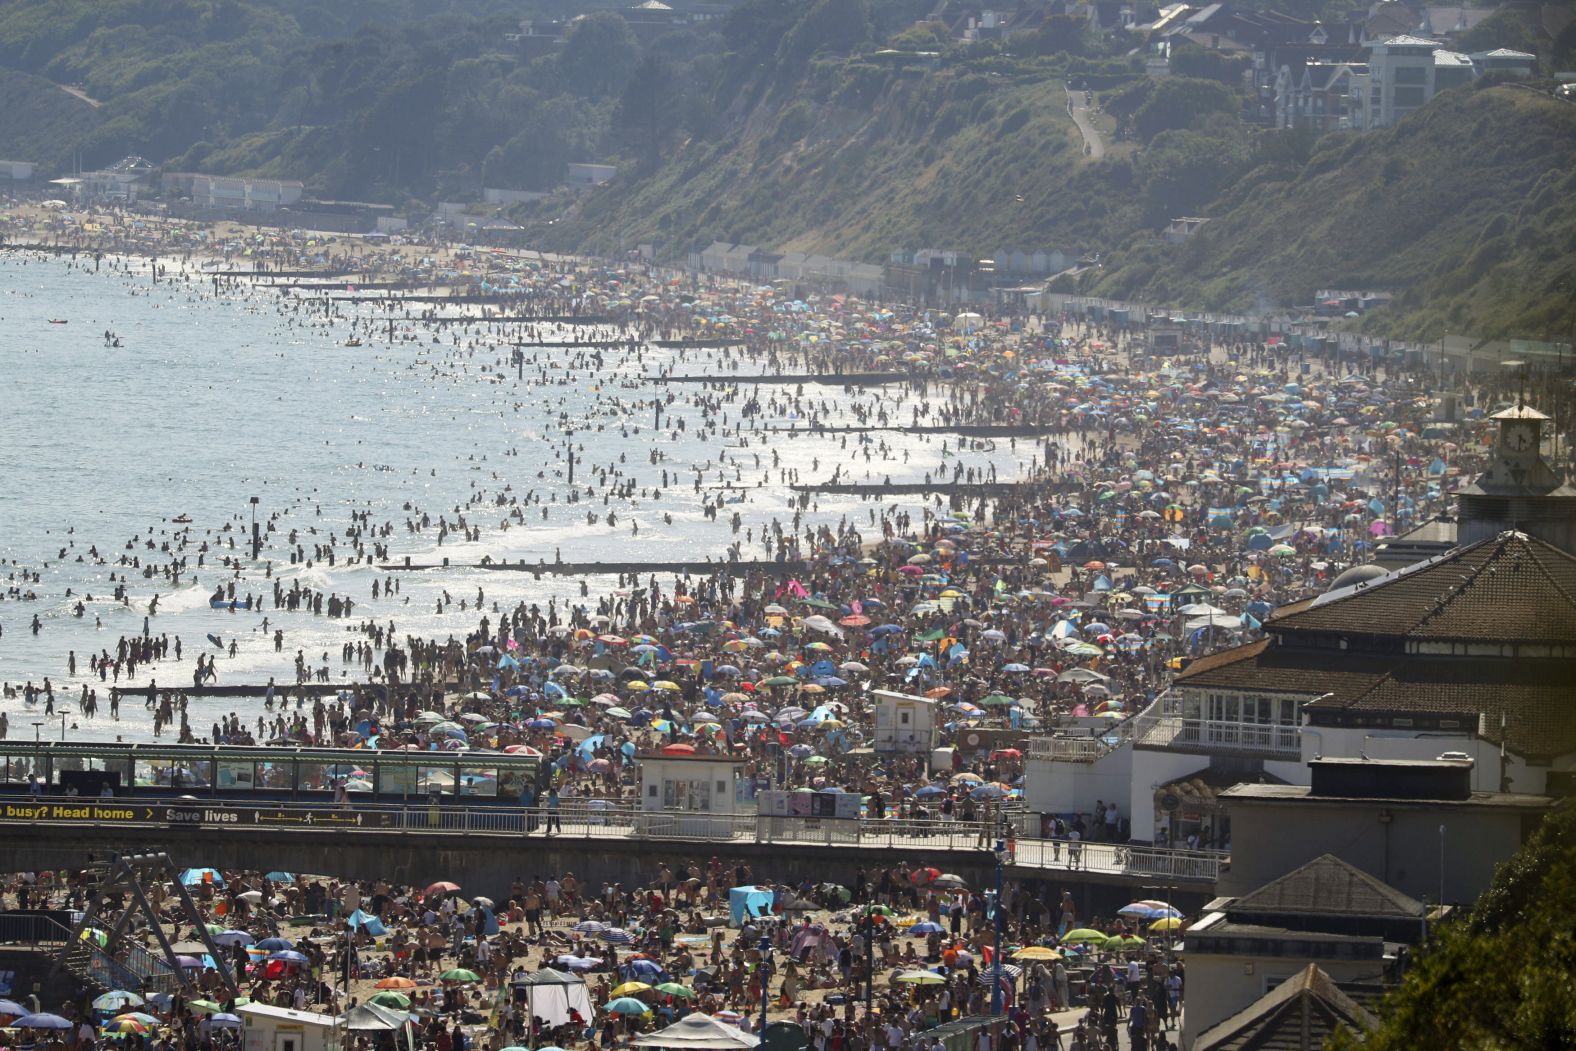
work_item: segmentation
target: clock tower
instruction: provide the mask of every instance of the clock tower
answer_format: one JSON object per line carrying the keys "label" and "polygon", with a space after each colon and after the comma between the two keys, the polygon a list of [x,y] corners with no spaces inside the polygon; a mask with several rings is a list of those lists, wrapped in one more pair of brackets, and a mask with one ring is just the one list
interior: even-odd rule
{"label": "clock tower", "polygon": [[1569,552],[1576,552],[1576,491],[1540,454],[1548,416],[1523,404],[1492,415],[1498,426],[1492,458],[1482,475],[1458,492],[1458,546],[1464,547],[1507,530],[1517,530],[1545,540]]}

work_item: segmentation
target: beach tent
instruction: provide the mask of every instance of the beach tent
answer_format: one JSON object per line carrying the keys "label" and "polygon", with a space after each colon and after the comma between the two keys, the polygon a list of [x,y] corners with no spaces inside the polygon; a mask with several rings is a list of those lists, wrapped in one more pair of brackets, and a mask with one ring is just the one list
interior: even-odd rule
{"label": "beach tent", "polygon": [[704,1014],[694,1013],[660,1031],[635,1037],[634,1046],[682,1049],[705,1049],[709,1051],[724,1051],[755,1048],[761,1043],[756,1037],[722,1021]]}
{"label": "beach tent", "polygon": [[390,1032],[402,1029],[408,1020],[408,1014],[376,1003],[367,1002],[353,1007],[345,1015],[344,1028],[351,1031]]}
{"label": "beach tent", "polygon": [[578,1014],[583,1023],[590,1023],[593,1018],[593,1008],[585,982],[580,976],[550,968],[543,969],[513,982],[514,987],[525,991],[530,1016],[543,1019],[547,1029],[571,1023],[573,1012]]}
{"label": "beach tent", "polygon": [[386,928],[377,917],[362,910],[358,909],[347,918],[346,922],[350,927],[359,929],[364,927],[367,933],[374,938],[386,936],[388,932]]}
{"label": "beach tent", "polygon": [[775,895],[773,890],[752,886],[733,887],[729,892],[730,918],[730,926],[736,928],[743,927],[746,917],[759,917],[771,915]]}
{"label": "beach tent", "polygon": [[403,1047],[414,1048],[410,1022],[412,1015],[374,1003],[368,1002],[350,1008],[344,1016],[344,1029],[348,1032],[385,1032],[394,1034],[394,1047],[399,1048],[402,1042],[397,1034],[404,1034]]}
{"label": "beach tent", "polygon": [[186,886],[196,886],[204,884],[209,884],[217,888],[225,887],[225,881],[220,873],[216,869],[205,867],[200,868],[190,868],[181,872],[179,878],[181,883]]}

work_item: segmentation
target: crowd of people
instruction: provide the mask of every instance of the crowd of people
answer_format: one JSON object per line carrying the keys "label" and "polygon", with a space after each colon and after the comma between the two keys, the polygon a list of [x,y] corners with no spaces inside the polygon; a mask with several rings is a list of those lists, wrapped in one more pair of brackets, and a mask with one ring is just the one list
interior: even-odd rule
{"label": "crowd of people", "polygon": [[[955,311],[670,271],[634,260],[595,263],[432,243],[396,245],[282,233],[225,239],[195,226],[116,214],[89,225],[57,216],[43,225],[82,268],[129,249],[163,257],[187,289],[224,294],[245,282],[227,268],[303,268],[442,294],[359,310],[306,285],[273,293],[291,325],[418,350],[431,378],[490,385],[529,379],[551,439],[476,478],[464,506],[407,506],[293,523],[274,510],[253,553],[243,530],[186,528],[72,556],[110,568],[117,602],[146,606],[143,631],[66,668],[83,718],[132,696],[185,741],[538,754],[544,775],[530,784],[450,787],[530,809],[548,835],[566,799],[634,804],[642,755],[734,756],[751,786],[856,793],[865,817],[997,822],[1023,793],[1023,741],[1038,732],[1119,735],[1191,658],[1257,638],[1275,609],[1317,593],[1389,535],[1443,511],[1485,458],[1486,415],[1508,396],[1506,377],[1457,384],[1459,417],[1439,420],[1438,377],[1422,366],[1266,334],[1241,321],[1189,325],[1176,345],[1159,348],[1156,326],[1078,308]],[[213,873],[193,885],[253,1000],[335,1012],[387,992],[409,1002],[424,1046],[492,1051],[521,1042],[607,1047],[694,1010],[748,1025],[763,1004],[820,1051],[935,1051],[925,1034],[941,1023],[1003,1007],[1007,1019],[976,1051],[1105,1050],[1167,1047],[1186,986],[1171,934],[1183,918],[1164,901],[1081,923],[1068,895],[1057,908],[1011,885],[1001,899],[906,863],[841,884],[776,884],[714,859],[593,888],[562,874],[522,877],[500,903],[452,890],[268,873]],[[722,535],[704,572],[619,568],[611,591],[537,603],[444,584],[435,615],[465,614],[469,628],[435,635],[396,628],[410,608],[400,552],[467,549],[565,513],[615,546],[694,512]],[[260,628],[208,636],[218,653],[275,652],[281,668],[253,704],[193,725],[187,695],[154,680],[183,647],[158,627],[160,593],[200,579],[216,617],[266,614]],[[115,1038],[125,1047],[223,1048],[235,1040],[219,970],[198,965],[195,987]],[[878,689],[936,700],[948,759],[872,752]],[[528,1017],[513,981],[548,966],[584,974],[594,1011],[547,1022]],[[1165,834],[1129,828],[1116,803],[1055,817],[1054,833],[1070,845]],[[326,699],[298,687],[330,678],[331,656],[287,643],[304,618],[326,615],[349,633],[338,647],[342,688]],[[69,904],[83,877],[19,878],[9,892],[19,904]],[[887,488],[920,441],[941,444],[915,495]],[[276,577],[276,568],[378,567],[328,587]],[[507,316],[580,315],[576,340],[516,347],[557,331]],[[767,886],[771,906],[728,926],[729,890]],[[787,462],[781,453],[806,436],[836,440],[837,459]],[[669,460],[664,445],[697,436],[719,447],[704,463]],[[571,420],[559,390],[596,383],[595,413]],[[38,571],[13,564],[6,602],[34,600]],[[788,512],[746,519],[753,494],[790,492]],[[648,463],[606,453],[606,441],[649,436]],[[81,1042],[102,1039],[88,1004],[64,1010]],[[27,708],[72,696],[48,681],[20,688]],[[352,807],[373,785],[316,785]],[[546,573],[564,561],[543,551],[510,572]],[[868,503],[832,516],[820,502],[853,493]],[[192,691],[219,673],[205,654]]]}
{"label": "crowd of people", "polygon": [[[178,958],[179,992],[144,995],[128,989],[47,1006],[26,991],[0,1004],[0,1046],[21,1048],[54,1040],[75,1048],[222,1049],[233,1046],[241,1024],[235,1009],[252,1002],[339,1016],[367,1001],[400,1013],[420,1047],[495,1051],[515,1045],[611,1049],[698,1011],[759,1034],[762,1019],[801,1030],[800,1046],[818,1049],[931,1051],[938,1025],[995,1014],[1000,1022],[982,1038],[1010,1048],[1091,1051],[1119,1046],[1138,1049],[1170,1047],[1185,992],[1185,967],[1172,950],[1178,913],[1162,902],[1135,902],[1119,915],[1080,924],[1070,893],[1054,908],[1011,885],[999,901],[935,870],[901,863],[876,871],[859,870],[850,885],[755,881],[748,865],[714,857],[655,867],[629,883],[584,883],[571,874],[518,877],[498,903],[446,880],[415,888],[384,879],[357,881],[282,872],[191,870],[145,887],[147,901]],[[94,871],[12,873],[1,899],[19,909],[85,909],[96,888]],[[119,941],[99,941],[101,954],[125,963],[132,950],[160,955],[159,931],[134,909]],[[527,989],[529,976],[553,970],[586,993],[538,1003]],[[759,904],[730,919],[730,893],[743,889]],[[106,928],[119,918],[113,912],[97,920]]]}

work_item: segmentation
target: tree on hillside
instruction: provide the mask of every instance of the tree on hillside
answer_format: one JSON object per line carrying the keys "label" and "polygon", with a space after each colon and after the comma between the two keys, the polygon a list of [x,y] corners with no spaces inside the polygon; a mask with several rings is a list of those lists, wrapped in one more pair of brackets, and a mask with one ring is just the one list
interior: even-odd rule
{"label": "tree on hillside", "polygon": [[730,10],[722,20],[722,34],[730,52],[747,57],[760,57],[774,54],[783,38],[799,19],[803,11],[803,4],[790,0],[747,0]]}
{"label": "tree on hillside", "polygon": [[[1465,921],[1450,923],[1436,930],[1400,988],[1381,1002],[1381,1025],[1363,1041],[1364,1051],[1408,1051],[1415,1048],[1543,1049],[1576,1047],[1576,927],[1570,919],[1576,912],[1576,801],[1566,800],[1547,816],[1531,838],[1498,872]],[[1349,1038],[1337,1046],[1351,1047]]]}
{"label": "tree on hillside", "polygon": [[1140,160],[1140,192],[1144,222],[1151,226],[1159,226],[1178,216],[1193,214],[1220,195],[1242,169],[1247,157],[1247,148],[1241,136],[1218,126],[1206,131],[1174,129],[1161,132],[1142,153]]}
{"label": "tree on hillside", "polygon": [[591,98],[609,98],[620,92],[639,60],[639,47],[628,25],[620,15],[609,11],[599,11],[577,19],[567,33],[555,64],[564,86],[574,94]]}
{"label": "tree on hillside", "polygon": [[1089,53],[1090,37],[1087,20],[1073,15],[1058,14],[1049,16],[1030,36],[1033,53],[1041,55],[1067,54],[1077,56],[1083,56]]}
{"label": "tree on hillside", "polygon": [[1134,114],[1134,127],[1139,137],[1148,142],[1164,131],[1199,127],[1214,114],[1235,115],[1241,106],[1235,93],[1218,82],[1189,77],[1169,77],[1151,93]]}
{"label": "tree on hillside", "polygon": [[1252,62],[1247,55],[1227,55],[1218,51],[1208,50],[1190,40],[1183,40],[1173,46],[1170,57],[1170,70],[1174,75],[1215,81],[1234,87],[1242,83],[1242,74]]}
{"label": "tree on hillside", "polygon": [[900,50],[927,51],[943,50],[951,45],[952,40],[944,25],[938,22],[925,22],[910,27],[892,37],[889,43],[891,47]]}
{"label": "tree on hillside", "polygon": [[563,183],[567,163],[596,159],[599,144],[597,129],[601,126],[590,103],[568,96],[560,96],[537,103],[525,116],[520,131],[507,142],[490,151],[484,162],[483,173],[485,185],[546,192]]}
{"label": "tree on hillside", "polygon": [[634,148],[642,168],[652,167],[660,158],[661,146],[681,124],[684,116],[682,81],[671,65],[657,56],[647,56],[633,74],[620,97],[612,117],[613,131],[620,139]]}
{"label": "tree on hillside", "polygon": [[1530,54],[1538,54],[1533,34],[1526,22],[1517,11],[1507,8],[1498,11],[1462,34],[1456,41],[1456,50],[1469,54],[1501,48],[1506,48]]}
{"label": "tree on hillside", "polygon": [[788,67],[802,66],[816,53],[824,50],[845,53],[856,49],[870,41],[872,27],[866,0],[817,0],[783,39],[777,53],[780,63]]}

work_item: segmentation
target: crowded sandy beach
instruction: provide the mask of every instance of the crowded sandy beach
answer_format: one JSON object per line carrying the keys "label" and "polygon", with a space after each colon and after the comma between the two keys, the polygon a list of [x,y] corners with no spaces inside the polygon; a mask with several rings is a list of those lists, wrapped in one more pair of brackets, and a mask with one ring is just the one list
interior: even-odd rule
{"label": "crowded sandy beach", "polygon": [[[393,239],[172,221],[152,214],[11,204],[0,220],[13,295],[41,274],[163,307],[218,312],[280,338],[277,356],[322,354],[340,376],[359,375],[312,414],[359,413],[358,390],[436,399],[397,457],[376,447],[325,454],[322,470],[248,508],[239,488],[223,514],[203,514],[179,481],[152,484],[111,522],[61,521],[46,510],[7,524],[0,738],[509,754],[540,759],[537,777],[424,784],[436,797],[508,807],[526,816],[528,836],[560,835],[564,810],[637,806],[642,756],[731,756],[755,791],[852,795],[865,820],[960,822],[1005,835],[1021,805],[1025,756],[1000,731],[1118,735],[1193,659],[1256,639],[1273,611],[1321,592],[1390,537],[1442,513],[1487,457],[1488,415],[1515,395],[1516,375],[1452,386],[1461,414],[1442,422],[1438,371],[1368,352],[1342,354],[1233,324],[1182,324],[1175,344],[1156,345],[1157,322],[1014,306],[945,309],[677,271],[635,259],[577,260],[409,234]],[[161,881],[153,901],[196,984],[174,995],[39,1004],[17,989],[0,1011],[22,1019],[10,1046],[238,1047],[247,1002],[333,1016],[373,1003],[423,1048],[623,1047],[692,1016],[721,1023],[709,1040],[792,1022],[816,1051],[946,1051],[936,1027],[1001,1006],[1011,1024],[969,1037],[968,1051],[1168,1047],[1187,993],[1175,935],[1190,917],[1155,898],[1097,915],[1008,885],[1000,894],[907,858],[843,883],[794,882],[700,850],[691,863],[596,885],[524,866],[507,896],[470,893],[458,873],[416,887],[300,873],[190,869],[180,875],[225,966],[180,909],[180,889]],[[873,752],[878,691],[927,698],[942,715],[934,754]],[[1046,835],[1064,844],[1128,842],[1136,833],[1115,803],[1055,817]],[[6,904],[80,906],[80,873],[13,873]],[[51,315],[93,355],[154,354],[126,324]],[[166,764],[128,772],[117,793],[216,792],[213,772]],[[377,804],[382,786],[327,765],[297,791],[348,808]],[[6,762],[11,792],[61,792],[21,755]],[[1167,847],[1224,851],[1230,834],[1207,825]],[[237,417],[290,411],[238,398]],[[57,298],[21,309],[66,315],[73,302]]]}

